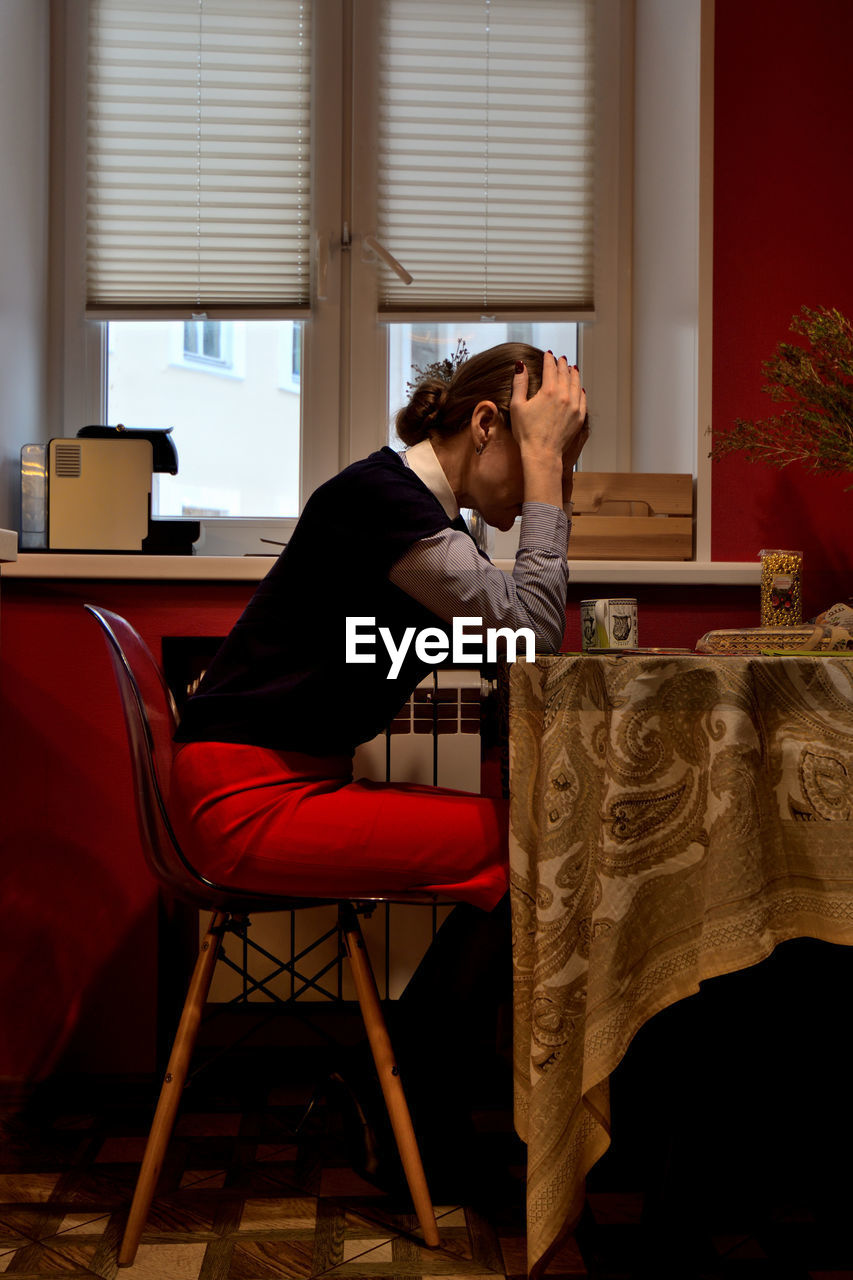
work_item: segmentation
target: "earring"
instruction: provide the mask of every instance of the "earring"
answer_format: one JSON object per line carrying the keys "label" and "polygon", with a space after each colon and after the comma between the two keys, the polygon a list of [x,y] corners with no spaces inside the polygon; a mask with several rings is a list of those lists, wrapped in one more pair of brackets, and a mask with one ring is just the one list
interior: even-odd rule
{"label": "earring", "polygon": [[478,455],[482,454],[485,447],[485,441],[479,445],[475,447],[475,453]]}

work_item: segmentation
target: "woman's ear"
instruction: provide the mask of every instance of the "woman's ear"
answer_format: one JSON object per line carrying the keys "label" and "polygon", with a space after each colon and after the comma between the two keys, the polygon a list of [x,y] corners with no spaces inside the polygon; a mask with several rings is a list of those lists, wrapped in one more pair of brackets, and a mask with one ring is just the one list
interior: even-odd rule
{"label": "woman's ear", "polygon": [[477,403],[473,411],[471,419],[471,431],[476,452],[481,453],[496,426],[501,419],[496,404],[491,401],[485,400]]}

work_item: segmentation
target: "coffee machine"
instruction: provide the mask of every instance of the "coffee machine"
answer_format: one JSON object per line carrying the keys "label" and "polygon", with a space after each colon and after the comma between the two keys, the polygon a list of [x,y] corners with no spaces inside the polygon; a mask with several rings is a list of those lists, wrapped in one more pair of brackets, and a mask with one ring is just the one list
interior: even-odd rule
{"label": "coffee machine", "polygon": [[155,554],[191,554],[201,529],[198,520],[162,519],[151,515],[152,476],[156,472],[178,474],[178,460],[170,429],[128,428],[119,426],[92,425],[81,428],[75,437],[50,439],[46,444],[25,444],[21,451],[21,550],[124,552]]}

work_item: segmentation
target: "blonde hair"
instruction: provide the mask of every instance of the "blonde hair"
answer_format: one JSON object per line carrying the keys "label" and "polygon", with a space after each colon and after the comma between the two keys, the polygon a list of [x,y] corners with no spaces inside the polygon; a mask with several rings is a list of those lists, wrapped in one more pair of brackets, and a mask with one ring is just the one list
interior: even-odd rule
{"label": "blonde hair", "polygon": [[416,444],[433,434],[443,437],[453,436],[467,427],[477,404],[484,400],[494,401],[504,422],[509,425],[509,408],[517,361],[523,361],[528,371],[528,397],[536,394],[541,384],[543,357],[541,350],[523,343],[504,343],[469,358],[458,366],[449,382],[427,376],[415,385],[410,402],[396,414],[395,426],[398,437],[408,446]]}

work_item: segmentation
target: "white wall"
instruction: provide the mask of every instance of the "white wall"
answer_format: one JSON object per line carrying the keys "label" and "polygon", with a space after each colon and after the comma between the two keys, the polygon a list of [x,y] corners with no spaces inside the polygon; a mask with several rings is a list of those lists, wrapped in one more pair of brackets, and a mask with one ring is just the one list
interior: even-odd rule
{"label": "white wall", "polygon": [[633,471],[693,472],[696,464],[699,291],[699,204],[700,34],[701,0],[638,0],[636,7],[633,335]]}
{"label": "white wall", "polygon": [[43,438],[46,409],[48,190],[48,65],[49,43],[48,0],[0,0],[0,257],[0,527],[18,528],[20,445]]}
{"label": "white wall", "polygon": [[289,379],[293,351],[286,341],[292,328],[287,322],[231,322],[227,327],[232,339],[231,364],[218,370],[183,361],[183,322],[124,322],[110,325],[108,419],[111,424],[122,422],[129,427],[172,427],[179,464],[178,476],[159,476],[160,496],[159,515],[181,515],[184,505],[250,518],[288,517],[298,515],[299,425],[299,386]]}

